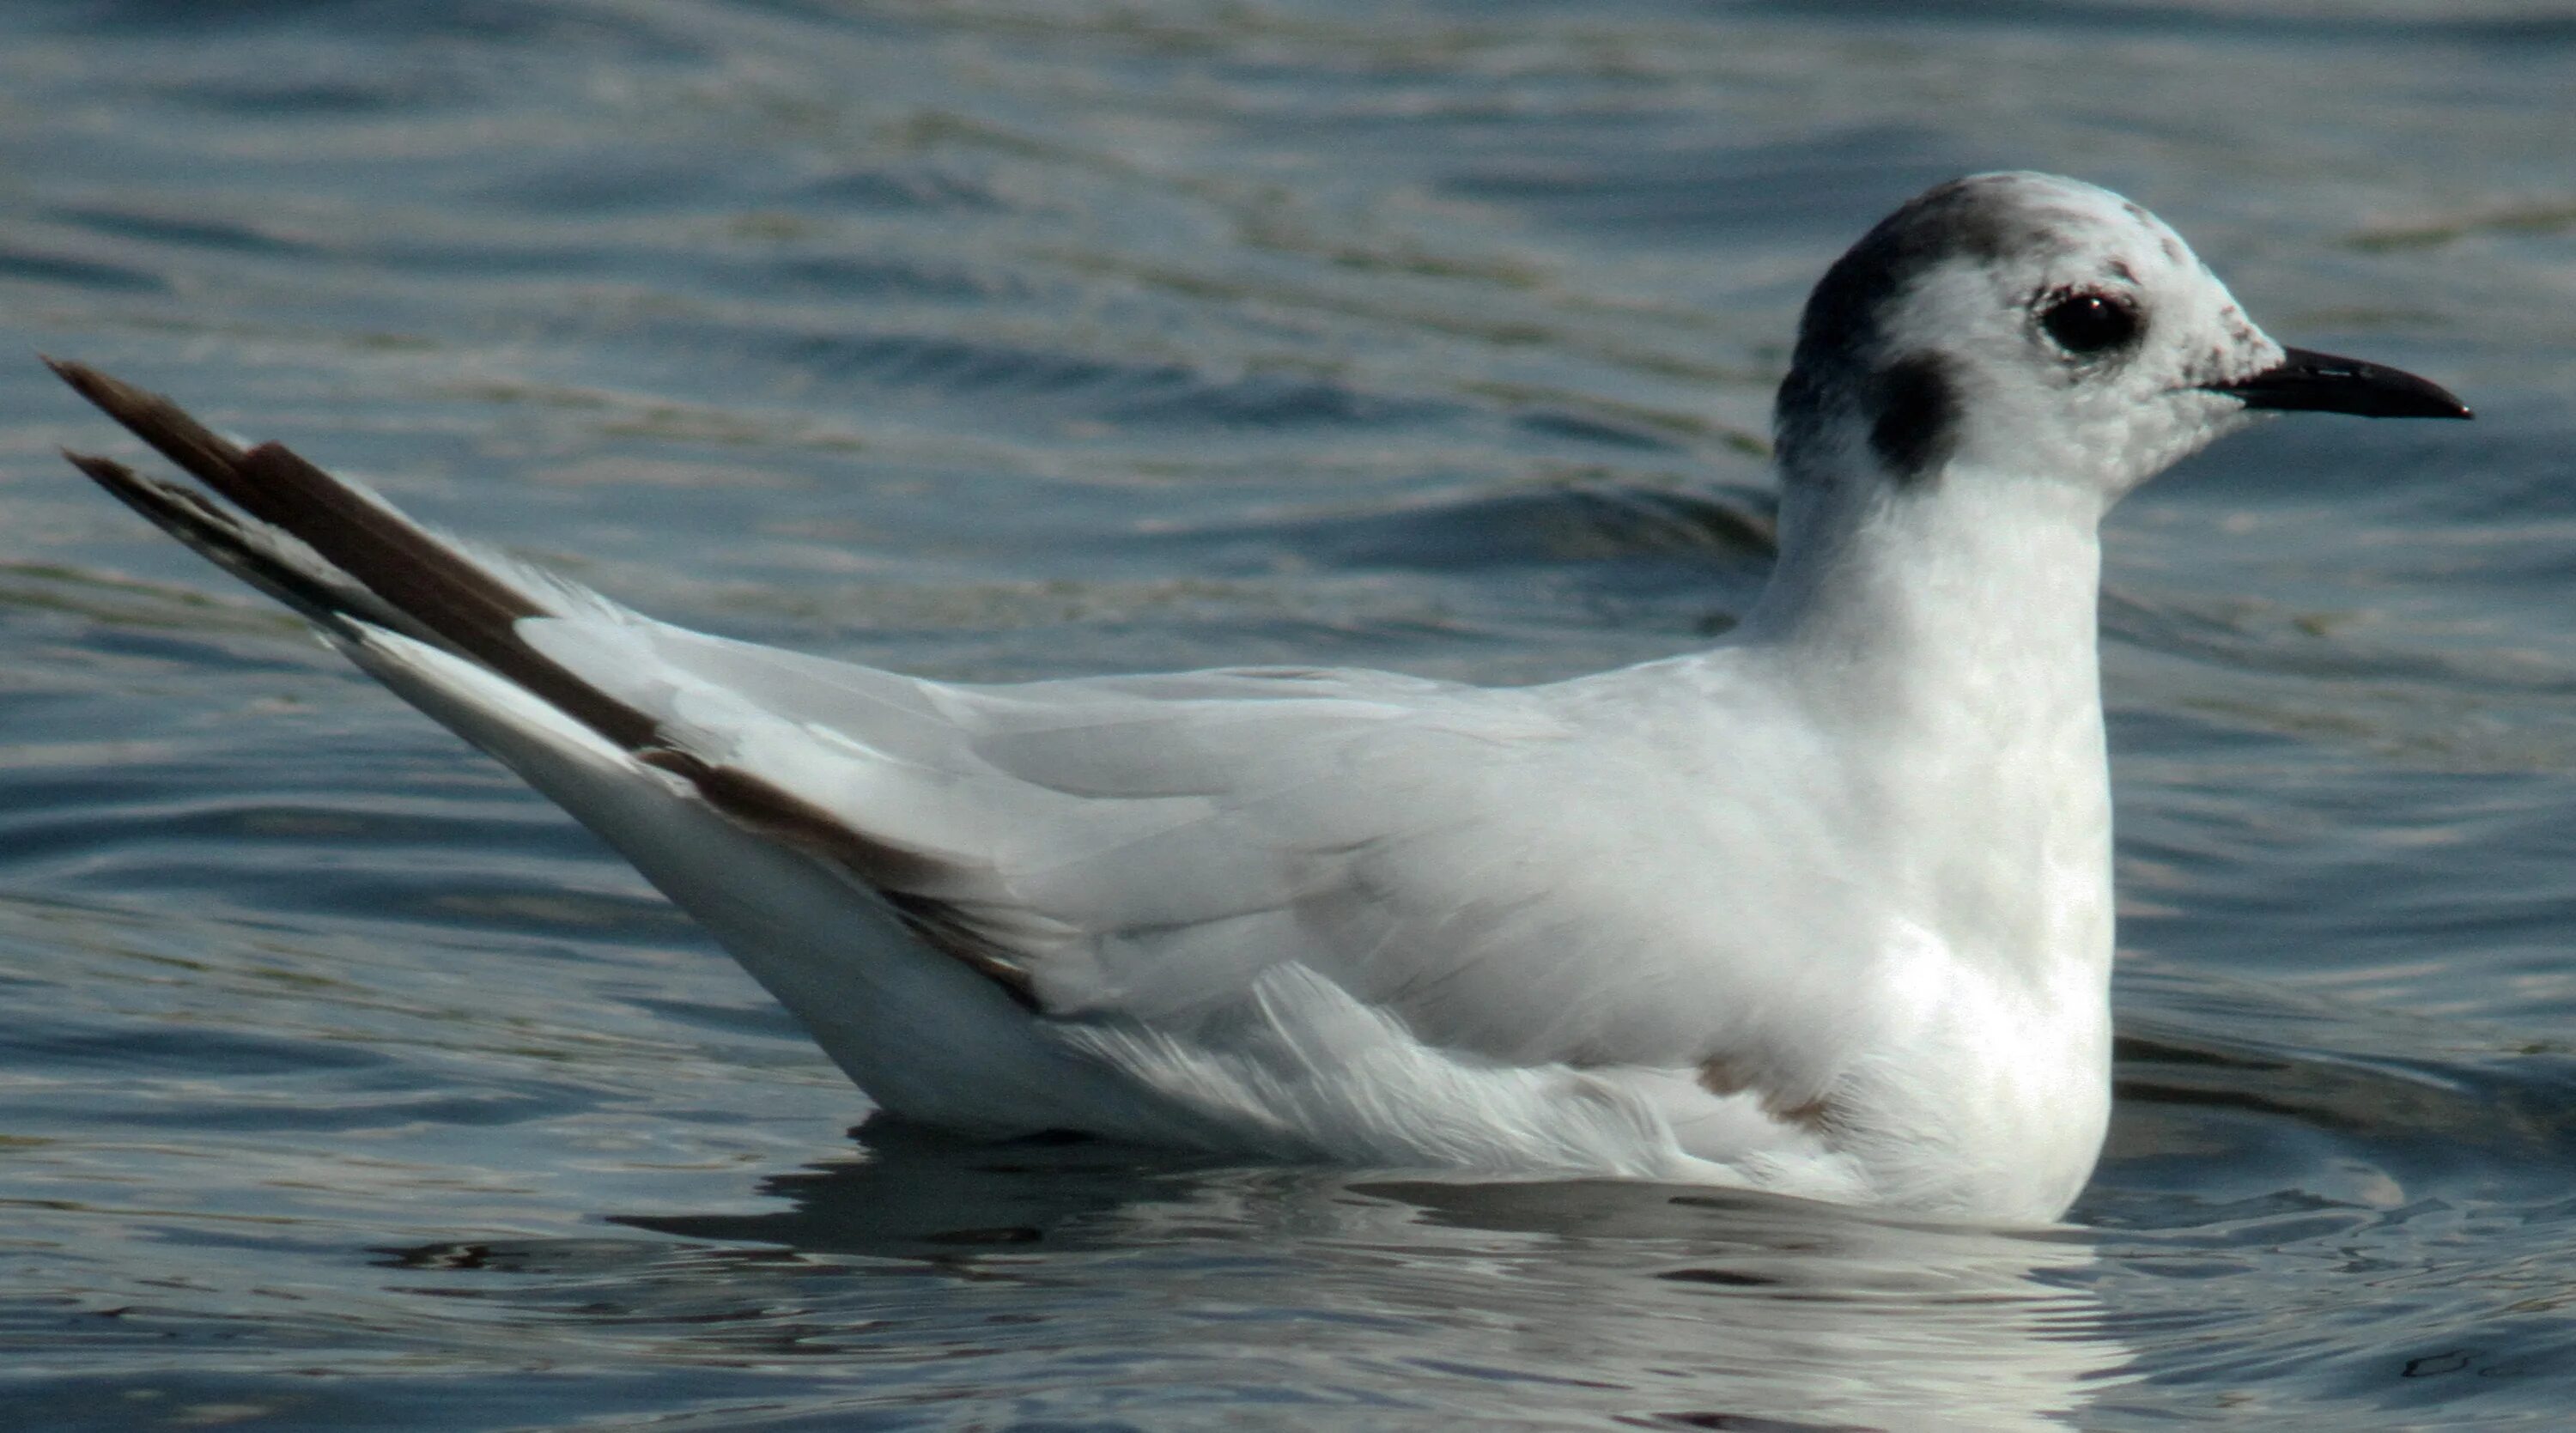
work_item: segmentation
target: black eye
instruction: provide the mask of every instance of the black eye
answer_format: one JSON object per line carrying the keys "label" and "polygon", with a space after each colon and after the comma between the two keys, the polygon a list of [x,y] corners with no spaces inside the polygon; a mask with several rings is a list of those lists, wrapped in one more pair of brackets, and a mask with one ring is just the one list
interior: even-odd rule
{"label": "black eye", "polygon": [[2039,321],[2050,337],[2070,354],[2088,357],[2098,355],[2128,343],[2139,331],[2139,319],[2135,308],[2124,300],[2097,293],[2074,293],[2055,299],[2042,311]]}

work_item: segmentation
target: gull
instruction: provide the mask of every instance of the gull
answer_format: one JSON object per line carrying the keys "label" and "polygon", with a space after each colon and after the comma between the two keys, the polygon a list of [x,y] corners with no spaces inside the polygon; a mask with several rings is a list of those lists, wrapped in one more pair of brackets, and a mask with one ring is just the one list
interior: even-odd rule
{"label": "gull", "polygon": [[1750,614],[1716,647],[1549,685],[1492,689],[1374,671],[1260,668],[990,685],[936,682],[675,628],[406,515],[274,442],[242,448],[159,397],[72,362],[52,365],[73,388],[200,482],[203,490],[69,452],[79,469],[171,535],[297,612],[360,669],[511,768],[617,849],[763,984],[886,1114],[984,1136],[1070,1131],[1266,1158],[1525,1178],[1575,1174],[1705,1182],[1935,1217],[2019,1225],[2061,1218],[2096,1164],[2111,1105],[2112,821],[2096,644],[2101,519],[2123,494],[2264,409],[2467,419],[2457,397],[2406,372],[2276,344],[2165,223],[2103,188],[2038,173],[1987,173],[1933,187],[1883,220],[1827,270],[1806,307],[1774,415],[1780,508],[1778,565]]}

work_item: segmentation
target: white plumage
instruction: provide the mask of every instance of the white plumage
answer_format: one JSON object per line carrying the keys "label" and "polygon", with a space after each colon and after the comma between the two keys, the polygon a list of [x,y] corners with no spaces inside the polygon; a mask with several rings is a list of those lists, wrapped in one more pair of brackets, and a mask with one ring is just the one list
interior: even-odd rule
{"label": "white plumage", "polygon": [[609,841],[717,936],[885,1109],[996,1135],[1056,1128],[1370,1165],[1690,1179],[1995,1220],[2047,1220],[2064,1211],[2093,1165],[2109,1108],[2110,815],[2094,647],[2099,518],[2123,492],[2261,406],[2466,415],[2422,380],[2275,346],[2161,224],[2099,189],[2041,176],[1998,174],[1932,190],[1875,230],[1818,287],[1781,403],[1782,564],[1757,611],[1715,650],[1550,686],[1493,690],[1362,671],[1256,670],[994,686],[947,685],[683,631],[423,529],[272,445],[243,453],[154,398],[68,364],[64,376],[242,510],[86,457],[81,466],[156,522],[305,613],[359,666],[511,766]]}

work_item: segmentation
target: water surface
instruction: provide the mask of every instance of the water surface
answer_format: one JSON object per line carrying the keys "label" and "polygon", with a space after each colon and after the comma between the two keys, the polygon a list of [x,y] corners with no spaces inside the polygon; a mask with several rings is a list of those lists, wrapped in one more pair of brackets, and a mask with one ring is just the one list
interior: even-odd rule
{"label": "water surface", "polygon": [[[22,1428],[1792,1427],[2558,1427],[2576,1390],[2576,1051],[2575,486],[2567,481],[2576,289],[2576,10],[2544,3],[1198,4],[31,0],[0,14],[0,1288],[0,1404]],[[110,440],[28,357],[38,348],[107,366],[680,623],[976,680],[1263,661],[1358,663],[1509,683],[1681,651],[1728,626],[1767,571],[1766,412],[1803,291],[1844,243],[1925,182],[2000,165],[2071,172],[2127,191],[2180,226],[2275,334],[2433,374],[2478,405],[2474,426],[2285,421],[2208,453],[2131,500],[2111,522],[2105,619],[2124,904],[2119,1108],[2103,1168],[2064,1232],[1947,1230],[1701,1190],[1586,1182],[1503,1186],[1239,1165],[1107,1146],[970,1147],[883,1126],[765,997],[595,841],[62,467],[52,449]]]}

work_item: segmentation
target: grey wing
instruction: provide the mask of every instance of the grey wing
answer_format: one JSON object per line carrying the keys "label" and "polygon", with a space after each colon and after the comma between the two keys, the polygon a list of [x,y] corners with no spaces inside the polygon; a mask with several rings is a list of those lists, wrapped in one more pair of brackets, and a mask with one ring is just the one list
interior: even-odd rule
{"label": "grey wing", "polygon": [[951,686],[695,634],[619,614],[522,623],[529,644],[623,700],[655,713],[672,741],[707,762],[796,795],[867,842],[854,867],[928,926],[1020,978],[1049,1013],[1112,1012],[1156,1021],[1239,1000],[1263,971],[1292,961],[1404,1019],[1424,1039],[1498,1059],[1698,1058],[1725,1014],[1668,999],[1706,940],[1632,898],[1639,860],[1668,843],[1656,817],[1668,775],[1627,759],[1537,691],[1489,691],[1378,673],[1254,670],[997,686]]}
{"label": "grey wing", "polygon": [[[805,849],[869,885],[930,944],[1037,1011],[1158,1019],[1254,999],[1266,973],[1291,965],[1450,1051],[1506,1063],[1775,1065],[1766,1088],[1805,1090],[1836,1056],[1816,1035],[1879,933],[1854,926],[1813,854],[1839,846],[1792,774],[1831,766],[1800,758],[1793,722],[1756,743],[1779,767],[1747,788],[1768,805],[1727,801],[1731,773],[1696,760],[1712,708],[1762,720],[1759,704],[1646,668],[1558,688],[1486,691],[1375,673],[1246,671],[994,687],[949,686],[689,633],[648,621],[567,583],[437,534],[275,443],[243,450],[163,399],[72,363],[63,378],[219,495],[220,502],[96,457],[73,460],[119,500],[302,613],[378,675],[505,755],[559,725],[582,730],[619,785],[617,822],[652,824],[657,801],[700,801],[764,843]],[[442,672],[409,680],[383,632],[441,655]],[[688,871],[718,906],[732,895],[709,871]],[[1764,1038],[1765,1026],[1801,1032],[1788,1046]],[[832,942],[788,941],[819,956]]]}

